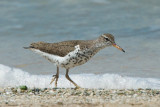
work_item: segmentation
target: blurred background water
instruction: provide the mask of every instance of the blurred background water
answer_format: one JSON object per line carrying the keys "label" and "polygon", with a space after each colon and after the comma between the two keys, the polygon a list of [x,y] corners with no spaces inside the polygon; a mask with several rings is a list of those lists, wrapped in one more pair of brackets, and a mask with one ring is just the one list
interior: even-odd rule
{"label": "blurred background water", "polygon": [[[52,42],[57,42],[67,40],[72,40],[77,39],[82,40],[95,39],[100,35],[104,33],[110,33],[114,35],[116,39],[116,43],[122,47],[126,52],[125,54],[116,49],[112,47],[106,48],[93,57],[89,62],[84,65],[74,68],[69,72],[72,74],[91,73],[98,74],[111,73],[130,76],[147,77],[160,78],[160,0],[29,0],[0,0],[0,64],[7,65],[7,66],[19,68],[32,74],[52,74],[56,73],[56,67],[51,63],[46,60],[40,56],[28,50],[23,49],[24,46],[29,46],[30,43],[39,41]],[[61,69],[61,74],[65,73],[64,69]]]}

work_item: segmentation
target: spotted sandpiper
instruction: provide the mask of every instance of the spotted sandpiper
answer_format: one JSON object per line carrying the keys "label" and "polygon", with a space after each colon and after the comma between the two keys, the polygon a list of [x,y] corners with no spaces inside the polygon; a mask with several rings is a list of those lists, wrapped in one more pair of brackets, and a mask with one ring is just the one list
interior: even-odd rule
{"label": "spotted sandpiper", "polygon": [[68,74],[70,68],[81,65],[85,63],[99,51],[104,48],[109,46],[113,46],[124,52],[125,52],[120,46],[116,45],[114,38],[114,36],[110,34],[101,34],[97,39],[93,40],[74,40],[66,41],[55,43],[49,43],[41,42],[33,43],[28,47],[24,47],[25,49],[29,49],[41,55],[57,66],[57,71],[56,75],[53,75],[53,77],[50,83],[51,84],[54,80],[55,82],[55,87],[57,87],[57,83],[59,76],[59,67],[62,67],[66,69],[66,73],[65,75],[68,80],[76,86],[76,88],[81,88],[73,81],[72,81]]}

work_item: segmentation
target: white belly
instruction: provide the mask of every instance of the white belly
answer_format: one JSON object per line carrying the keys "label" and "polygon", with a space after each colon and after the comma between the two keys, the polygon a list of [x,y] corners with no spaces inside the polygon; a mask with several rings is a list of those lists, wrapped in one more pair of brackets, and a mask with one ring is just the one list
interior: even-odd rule
{"label": "white belly", "polygon": [[76,47],[75,45],[75,50],[67,54],[66,56],[62,57],[55,55],[49,54],[36,49],[30,49],[33,51],[41,55],[53,63],[57,66],[66,68],[67,69],[80,65],[81,65],[87,62],[94,54],[95,53],[91,53],[93,52],[87,50],[83,51],[80,50],[79,45],[77,45]]}

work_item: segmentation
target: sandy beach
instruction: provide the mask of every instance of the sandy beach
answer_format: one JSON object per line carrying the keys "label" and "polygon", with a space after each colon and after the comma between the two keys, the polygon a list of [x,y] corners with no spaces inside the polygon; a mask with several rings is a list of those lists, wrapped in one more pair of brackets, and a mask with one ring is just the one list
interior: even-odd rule
{"label": "sandy beach", "polygon": [[54,107],[52,106],[59,107],[69,107],[67,106],[74,107],[84,107],[82,106],[91,107],[119,107],[140,107],[138,106],[145,107],[159,107],[160,105],[160,90],[146,89],[129,89],[119,90],[99,89],[77,89],[77,90],[69,88],[65,89],[64,88],[50,89],[45,88],[43,89],[33,88],[35,89],[26,89],[9,87],[7,88],[0,88],[0,107],[14,107],[18,106],[29,107],[27,106],[34,107]]}

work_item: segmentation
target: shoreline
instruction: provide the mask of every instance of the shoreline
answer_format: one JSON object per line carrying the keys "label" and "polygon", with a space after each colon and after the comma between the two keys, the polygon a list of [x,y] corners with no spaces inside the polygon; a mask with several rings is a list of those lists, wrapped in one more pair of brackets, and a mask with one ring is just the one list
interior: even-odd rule
{"label": "shoreline", "polygon": [[156,107],[160,106],[160,89],[109,89],[77,89],[77,90],[70,88],[54,88],[52,89],[48,88],[40,89],[36,88],[32,89],[26,89],[23,87],[19,88],[13,87],[8,87],[6,88],[0,88],[0,107],[6,107],[11,106],[9,107],[16,106],[34,106],[39,107],[41,106],[46,107],[50,106],[49,107],[53,106],[60,107],[62,106],[65,107],[69,106],[74,107],[81,107],[83,106],[92,107],[90,106],[99,107],[107,106],[112,107],[128,107],[132,106],[136,107],[140,106],[144,107],[148,106],[152,106]]}

